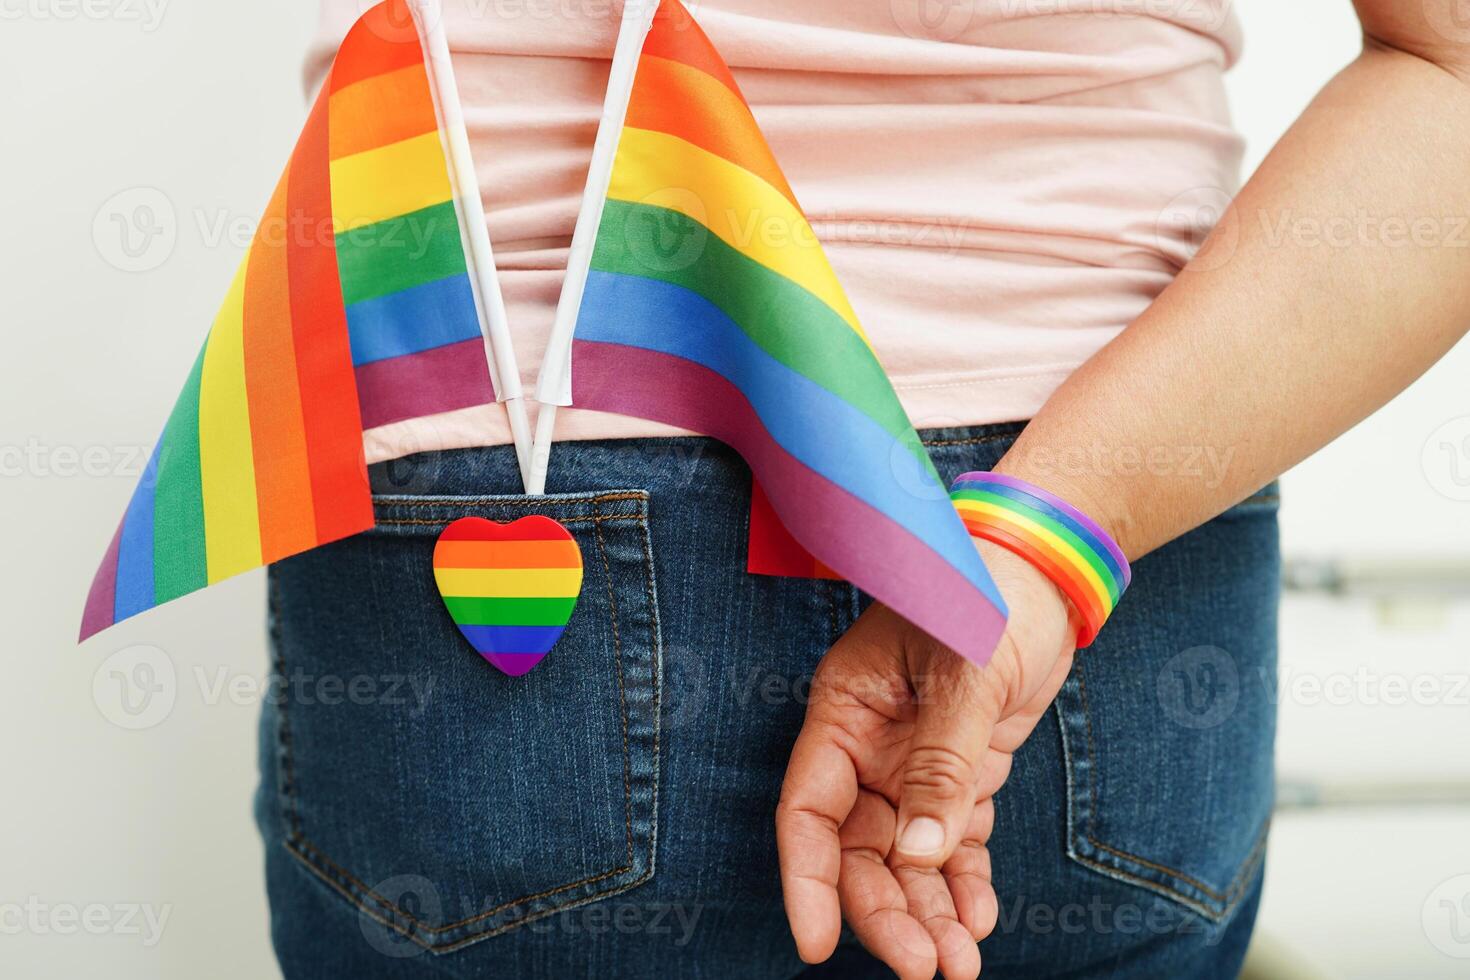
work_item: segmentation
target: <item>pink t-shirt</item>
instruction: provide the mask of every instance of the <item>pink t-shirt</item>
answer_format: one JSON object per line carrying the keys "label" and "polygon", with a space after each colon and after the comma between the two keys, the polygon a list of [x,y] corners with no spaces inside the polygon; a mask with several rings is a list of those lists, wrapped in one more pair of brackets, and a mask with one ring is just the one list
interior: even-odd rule
{"label": "pink t-shirt", "polygon": [[[1143,0],[698,0],[688,6],[731,67],[915,425],[921,428],[1030,418],[1065,377],[1142,312],[1186,262],[1238,182],[1242,143],[1230,123],[1221,76],[1238,54],[1239,32],[1227,0],[1157,3]],[[446,26],[521,370],[530,393],[549,332],[596,131],[621,4],[612,0],[443,0]],[[375,429],[366,434],[369,461],[430,449],[509,442],[502,409],[488,406]],[[667,434],[666,426],[626,417],[565,409],[558,417],[558,439]],[[368,0],[322,0],[322,23],[306,69],[314,89],[341,38]]]}

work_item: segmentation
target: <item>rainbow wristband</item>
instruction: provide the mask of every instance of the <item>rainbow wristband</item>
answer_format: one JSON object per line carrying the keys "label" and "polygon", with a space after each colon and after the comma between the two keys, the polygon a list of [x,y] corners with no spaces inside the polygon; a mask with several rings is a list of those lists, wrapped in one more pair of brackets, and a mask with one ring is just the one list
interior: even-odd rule
{"label": "rainbow wristband", "polygon": [[992,542],[1025,558],[1050,578],[1074,605],[1083,623],[1076,642],[1079,648],[1090,645],[1131,581],[1130,565],[1112,538],[1084,513],[1047,491],[1018,479],[994,473],[974,472],[961,475],[951,487],[950,496],[970,535]]}

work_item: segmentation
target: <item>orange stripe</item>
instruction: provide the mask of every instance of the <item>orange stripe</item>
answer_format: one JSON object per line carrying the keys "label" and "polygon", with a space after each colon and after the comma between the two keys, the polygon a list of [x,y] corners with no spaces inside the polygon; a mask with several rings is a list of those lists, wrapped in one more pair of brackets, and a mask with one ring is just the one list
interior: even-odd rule
{"label": "orange stripe", "polygon": [[435,131],[438,126],[426,71],[420,63],[360,81],[335,91],[330,97],[330,158],[334,160]]}
{"label": "orange stripe", "polygon": [[580,554],[575,542],[567,540],[557,541],[500,541],[442,540],[435,548],[433,565],[440,569],[466,568],[573,568],[581,566]]}
{"label": "orange stripe", "polygon": [[309,465],[291,319],[286,235],[293,233],[286,220],[289,167],[275,189],[249,254],[244,296],[244,357],[259,516],[262,561],[268,563],[315,546],[316,536]]}
{"label": "orange stripe", "polygon": [[367,11],[349,31],[333,63],[327,83],[330,91],[334,92],[361,80],[423,62],[423,51],[406,0],[389,0]]}
{"label": "orange stripe", "polygon": [[662,0],[641,53],[680,62],[705,73],[724,85],[743,101],[739,88],[729,69],[710,41],[679,0]]}
{"label": "orange stripe", "polygon": [[627,115],[627,127],[658,131],[680,138],[725,159],[762,178],[798,206],[795,197],[743,99],[705,74],[677,61],[645,54],[640,63]]}
{"label": "orange stripe", "polygon": [[[987,537],[991,531],[999,531],[1004,535],[1029,547],[1049,565],[1050,576],[1075,604],[1088,622],[1100,627],[1110,612],[1100,604],[1097,594],[1068,558],[1059,554],[1045,542],[1029,533],[1025,528],[1008,521],[990,520],[980,521],[962,520],[972,537]],[[999,539],[996,543],[1007,544]]]}

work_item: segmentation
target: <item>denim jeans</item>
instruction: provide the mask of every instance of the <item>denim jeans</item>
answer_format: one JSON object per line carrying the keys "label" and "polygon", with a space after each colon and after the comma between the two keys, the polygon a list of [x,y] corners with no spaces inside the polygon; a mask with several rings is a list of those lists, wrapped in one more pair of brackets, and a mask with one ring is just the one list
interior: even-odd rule
{"label": "denim jeans", "polygon": [[[378,522],[374,530],[279,563],[270,572],[271,637],[281,692],[262,716],[257,820],[265,838],[274,948],[289,978],[889,977],[848,935],[830,964],[808,970],[798,960],[783,916],[772,821],[778,790],[818,658],[855,620],[867,600],[846,583],[750,576],[744,572],[750,474],[736,455],[712,440],[677,438],[558,444],[547,498],[519,497],[513,454],[506,447],[429,454],[371,467]],[[1023,749],[998,799],[992,853],[1000,922],[981,946],[986,978],[1234,977],[1256,914],[1271,801],[1278,551],[1274,490],[1269,490],[1137,563],[1133,588]],[[466,514],[507,521],[535,512],[564,522],[581,546],[586,572],[582,595],[561,644],[527,677],[508,678],[486,664],[457,633],[435,590],[430,557],[439,530]],[[943,478],[994,465],[1020,428],[1014,425],[923,433]]]}

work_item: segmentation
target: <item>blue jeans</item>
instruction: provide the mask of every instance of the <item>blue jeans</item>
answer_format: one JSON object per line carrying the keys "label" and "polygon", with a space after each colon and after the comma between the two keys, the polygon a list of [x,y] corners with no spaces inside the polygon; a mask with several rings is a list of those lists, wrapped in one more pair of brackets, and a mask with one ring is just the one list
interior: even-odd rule
{"label": "blue jeans", "polygon": [[[275,949],[288,978],[889,977],[849,936],[830,965],[807,970],[798,960],[782,912],[772,817],[814,666],[867,602],[846,583],[748,576],[744,571],[750,473],[728,448],[706,439],[681,438],[559,444],[548,498],[522,498],[509,448],[434,453],[371,467],[378,519],[375,530],[279,563],[270,572],[271,633],[280,692],[262,715],[257,819],[265,839]],[[1257,908],[1271,798],[1278,551],[1274,490],[1265,492],[1137,563],[1133,588],[1095,646],[1080,656],[1055,705],[1020,752],[998,800],[992,851],[1000,924],[981,946],[986,978],[1226,978],[1237,974]],[[550,514],[575,534],[587,569],[581,599],[561,644],[527,677],[507,678],[483,662],[457,633],[435,590],[430,553],[445,523],[470,514],[506,522],[527,513]],[[1020,429],[1013,425],[923,433],[943,477],[993,465]]]}

